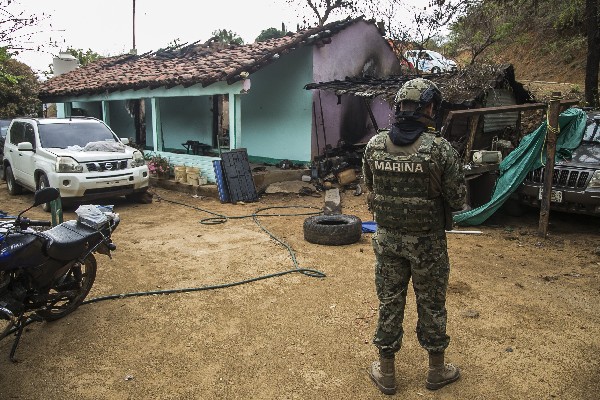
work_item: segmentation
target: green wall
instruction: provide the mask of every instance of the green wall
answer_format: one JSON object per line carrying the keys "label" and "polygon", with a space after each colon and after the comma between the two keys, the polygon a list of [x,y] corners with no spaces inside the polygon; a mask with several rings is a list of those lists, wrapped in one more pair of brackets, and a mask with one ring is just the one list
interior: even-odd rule
{"label": "green wall", "polygon": [[72,109],[78,108],[85,110],[86,116],[93,117],[102,120],[102,102],[72,102]]}
{"label": "green wall", "polygon": [[284,55],[281,59],[251,75],[251,87],[248,94],[241,95],[241,145],[237,147],[245,147],[250,157],[267,157],[271,159],[287,159],[308,162],[311,157],[312,92],[304,89],[305,84],[312,82],[312,47],[308,46],[296,50],[290,54]]}
{"label": "green wall", "polygon": [[153,137],[154,135],[152,119],[152,104],[151,99],[147,98],[149,99],[145,99],[145,118],[146,140],[145,147],[149,149],[153,149]]}
{"label": "green wall", "polygon": [[109,117],[111,129],[121,138],[126,138],[135,139],[135,129],[133,117],[128,113],[125,100],[114,100],[109,102]]}
{"label": "green wall", "polygon": [[160,117],[164,141],[164,148],[185,150],[182,144],[189,140],[195,140],[207,144],[212,145],[212,111],[211,96],[200,96],[196,97],[172,97],[160,99]]}

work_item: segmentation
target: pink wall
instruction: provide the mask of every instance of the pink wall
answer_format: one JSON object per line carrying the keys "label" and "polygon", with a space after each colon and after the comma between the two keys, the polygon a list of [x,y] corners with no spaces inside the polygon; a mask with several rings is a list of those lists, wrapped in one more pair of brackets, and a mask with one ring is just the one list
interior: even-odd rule
{"label": "pink wall", "polygon": [[[383,77],[400,74],[400,64],[392,50],[375,25],[364,21],[360,21],[332,37],[332,42],[326,45],[313,47],[313,82],[325,82],[335,80],[343,80],[347,77],[360,77],[364,76]],[[316,123],[312,127],[312,155],[323,154],[325,142],[335,148],[341,137],[348,143],[358,143],[369,139],[375,132],[366,108],[360,97],[345,95],[340,97],[338,105],[338,97],[333,92],[313,90],[313,102],[315,107]],[[370,101],[380,129],[388,126],[391,107],[381,100],[377,99]],[[319,146],[317,151],[317,134]]]}

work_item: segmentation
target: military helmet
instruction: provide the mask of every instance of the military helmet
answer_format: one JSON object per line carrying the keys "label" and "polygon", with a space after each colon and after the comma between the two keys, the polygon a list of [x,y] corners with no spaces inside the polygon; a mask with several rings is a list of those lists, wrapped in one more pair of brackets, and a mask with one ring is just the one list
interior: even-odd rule
{"label": "military helmet", "polygon": [[411,101],[419,104],[419,108],[425,106],[434,101],[434,109],[437,109],[441,105],[442,99],[442,95],[439,89],[432,81],[422,78],[415,78],[404,83],[402,87],[398,91],[395,97],[394,101],[396,105],[403,101]]}

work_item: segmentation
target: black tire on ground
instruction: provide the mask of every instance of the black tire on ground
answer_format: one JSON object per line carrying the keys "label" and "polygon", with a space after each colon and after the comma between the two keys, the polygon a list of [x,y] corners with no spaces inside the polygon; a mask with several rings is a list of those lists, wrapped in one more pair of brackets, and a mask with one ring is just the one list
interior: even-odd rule
{"label": "black tire on ground", "polygon": [[434,67],[431,69],[431,73],[436,74],[437,74],[441,73],[441,69],[438,67]]}
{"label": "black tire on ground", "polygon": [[[43,173],[41,173],[38,178],[37,185],[37,190],[45,188],[50,187],[49,182],[47,176]],[[51,212],[51,204],[49,203],[43,203],[42,205],[42,209],[47,212]]]}
{"label": "black tire on ground", "polygon": [[42,317],[45,321],[52,321],[60,319],[69,314],[79,307],[89,292],[94,282],[96,274],[97,264],[94,256],[90,253],[83,263],[75,263],[68,272],[54,281],[50,290],[50,295],[68,291],[77,293],[73,296],[61,298],[49,306],[44,310],[37,311],[37,314]]}
{"label": "black tire on ground", "polygon": [[360,240],[362,233],[362,221],[358,217],[351,215],[319,215],[308,217],[304,222],[303,228],[305,240],[311,243],[325,245],[330,245],[334,246],[351,244]]}
{"label": "black tire on ground", "polygon": [[5,176],[7,184],[8,192],[11,195],[17,195],[22,193],[22,187],[17,184],[14,177],[11,166],[7,166],[5,169]]}

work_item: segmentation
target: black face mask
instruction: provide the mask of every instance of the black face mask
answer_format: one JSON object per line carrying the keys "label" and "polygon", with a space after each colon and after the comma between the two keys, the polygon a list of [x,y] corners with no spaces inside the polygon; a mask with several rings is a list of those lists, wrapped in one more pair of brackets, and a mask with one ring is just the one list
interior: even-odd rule
{"label": "black face mask", "polygon": [[419,113],[397,111],[395,115],[396,116],[396,120],[388,134],[391,140],[395,145],[402,146],[408,145],[414,143],[427,128],[429,123],[433,121],[430,117]]}

